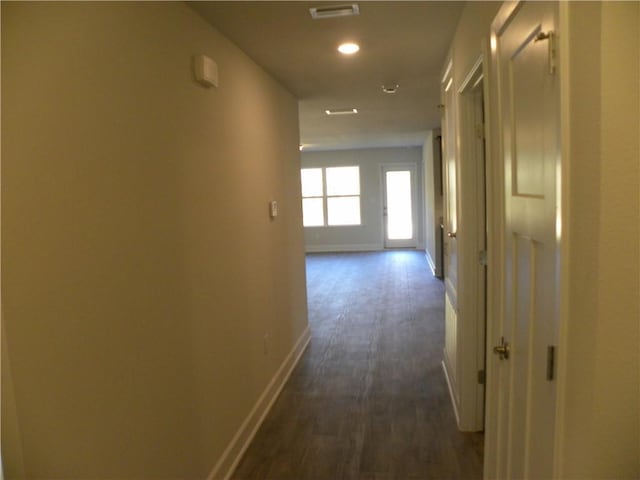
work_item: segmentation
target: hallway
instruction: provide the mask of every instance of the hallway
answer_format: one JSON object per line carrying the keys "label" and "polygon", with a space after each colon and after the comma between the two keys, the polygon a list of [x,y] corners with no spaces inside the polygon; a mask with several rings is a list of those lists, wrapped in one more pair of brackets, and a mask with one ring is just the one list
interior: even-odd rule
{"label": "hallway", "polygon": [[441,365],[444,337],[442,284],[431,275],[423,251],[390,251],[366,253],[307,255],[307,274],[309,315],[312,337],[310,344],[236,470],[234,479],[383,479],[482,478],[482,434],[461,434],[457,429]]}

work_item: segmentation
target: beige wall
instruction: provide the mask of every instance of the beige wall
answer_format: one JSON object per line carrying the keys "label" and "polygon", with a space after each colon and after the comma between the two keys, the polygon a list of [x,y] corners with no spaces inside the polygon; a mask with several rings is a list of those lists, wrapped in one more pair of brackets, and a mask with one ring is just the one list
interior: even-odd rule
{"label": "beige wall", "polygon": [[[299,178],[297,101],[239,50],[182,3],[59,4],[2,3],[2,141],[3,453],[7,478],[19,477],[22,469],[32,478],[205,478],[307,325]],[[202,52],[219,62],[220,88],[207,90],[192,80],[191,56]],[[268,217],[268,201],[278,200],[280,214],[274,222]],[[264,351],[264,334],[272,338],[268,355]]]}
{"label": "beige wall", "polygon": [[638,34],[640,23],[638,2],[569,3],[570,49],[570,200],[570,250],[569,307],[566,384],[564,411],[561,475],[567,478],[638,478],[640,474],[640,401],[639,391],[640,353],[640,268],[640,214],[637,198],[640,183],[638,135],[639,113],[639,68],[640,52]]}
{"label": "beige wall", "polygon": [[490,25],[499,9],[502,2],[485,1],[480,2],[468,2],[464,9],[458,24],[451,49],[452,50],[453,66],[454,84],[457,90],[460,86],[478,58],[482,53],[482,42],[486,42],[489,34]]}

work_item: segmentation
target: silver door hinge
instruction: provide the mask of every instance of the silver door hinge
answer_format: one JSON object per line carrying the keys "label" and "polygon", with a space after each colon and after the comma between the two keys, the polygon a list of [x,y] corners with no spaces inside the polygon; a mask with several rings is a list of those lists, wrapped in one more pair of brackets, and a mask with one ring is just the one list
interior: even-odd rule
{"label": "silver door hinge", "polygon": [[547,346],[547,358],[546,379],[549,381],[553,381],[555,377],[555,367],[556,347],[551,345]]}
{"label": "silver door hinge", "polygon": [[483,139],[485,138],[484,129],[484,125],[483,123],[479,123],[478,125],[477,123],[475,127],[476,131],[476,135],[477,139]]}
{"label": "silver door hinge", "polygon": [[556,37],[554,31],[551,30],[547,32],[539,32],[537,36],[535,37],[534,42],[545,40],[549,41],[548,42],[548,56],[549,74],[551,75],[555,74],[556,68]]}
{"label": "silver door hinge", "polygon": [[483,266],[487,266],[487,251],[485,250],[481,250],[483,251],[478,252],[478,260],[479,264]]}
{"label": "silver door hinge", "polygon": [[478,384],[484,385],[486,382],[486,377],[485,370],[479,370],[477,373],[477,380]]}

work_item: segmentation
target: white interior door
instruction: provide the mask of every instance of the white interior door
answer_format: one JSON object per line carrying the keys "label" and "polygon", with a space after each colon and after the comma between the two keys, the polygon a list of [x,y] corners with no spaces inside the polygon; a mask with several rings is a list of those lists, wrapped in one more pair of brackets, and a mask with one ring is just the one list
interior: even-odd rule
{"label": "white interior door", "polygon": [[[494,329],[494,338],[488,339],[498,348],[491,357],[489,374],[497,378],[490,388],[497,387],[494,423],[497,433],[495,477],[500,478],[553,478],[556,383],[554,379],[553,352],[557,341],[559,282],[558,278],[560,227],[556,220],[559,214],[559,168],[560,156],[559,133],[559,78],[554,66],[557,5],[553,2],[531,2],[505,7],[497,17],[492,40],[494,70],[497,74],[497,99],[493,104],[498,113],[500,163],[504,169],[504,291],[502,297],[503,313],[501,325]],[[505,15],[505,8],[512,10]]]}
{"label": "white interior door", "polygon": [[455,94],[453,83],[451,63],[450,62],[441,83],[443,145],[443,160],[442,165],[443,169],[444,231],[444,267],[446,291],[453,310],[457,312],[458,249],[457,240],[458,216],[458,187],[456,137],[456,113]]}
{"label": "white interior door", "polygon": [[405,167],[383,167],[383,216],[385,231],[385,248],[396,248],[400,247],[413,248],[417,247],[416,222],[416,191],[415,187],[416,167],[413,165]]}
{"label": "white interior door", "polygon": [[464,382],[459,373],[465,362],[459,358],[460,347],[459,340],[461,328],[458,319],[458,244],[457,239],[458,217],[458,172],[456,134],[456,97],[453,84],[452,69],[452,62],[449,61],[441,82],[441,100],[443,151],[442,169],[443,185],[443,246],[444,268],[445,298],[445,345],[443,353],[443,365],[458,425],[461,426],[460,407],[465,398],[461,393],[461,388]]}

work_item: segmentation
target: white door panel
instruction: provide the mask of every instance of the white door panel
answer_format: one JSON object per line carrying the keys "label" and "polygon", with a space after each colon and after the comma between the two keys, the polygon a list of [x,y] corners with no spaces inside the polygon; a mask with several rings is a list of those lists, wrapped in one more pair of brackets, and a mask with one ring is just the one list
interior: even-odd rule
{"label": "white door panel", "polygon": [[[548,352],[557,342],[558,262],[558,247],[556,225],[558,178],[556,173],[559,160],[559,90],[558,72],[552,72],[553,54],[549,44],[554,38],[545,34],[556,31],[557,6],[549,1],[519,4],[506,26],[496,34],[497,54],[492,58],[497,64],[499,132],[504,170],[505,210],[503,320],[501,334],[510,347],[509,358],[500,360],[495,356],[491,364],[498,374],[497,445],[498,454],[497,476],[501,478],[551,478],[553,467],[556,384],[552,376],[548,377]],[[500,344],[500,338],[493,338],[493,343]]]}
{"label": "white door panel", "polygon": [[441,96],[443,107],[442,111],[443,143],[443,173],[444,195],[444,258],[445,286],[454,310],[457,311],[458,265],[457,231],[458,225],[458,192],[456,138],[456,115],[455,90],[453,86],[452,69],[448,68],[442,82]]}

